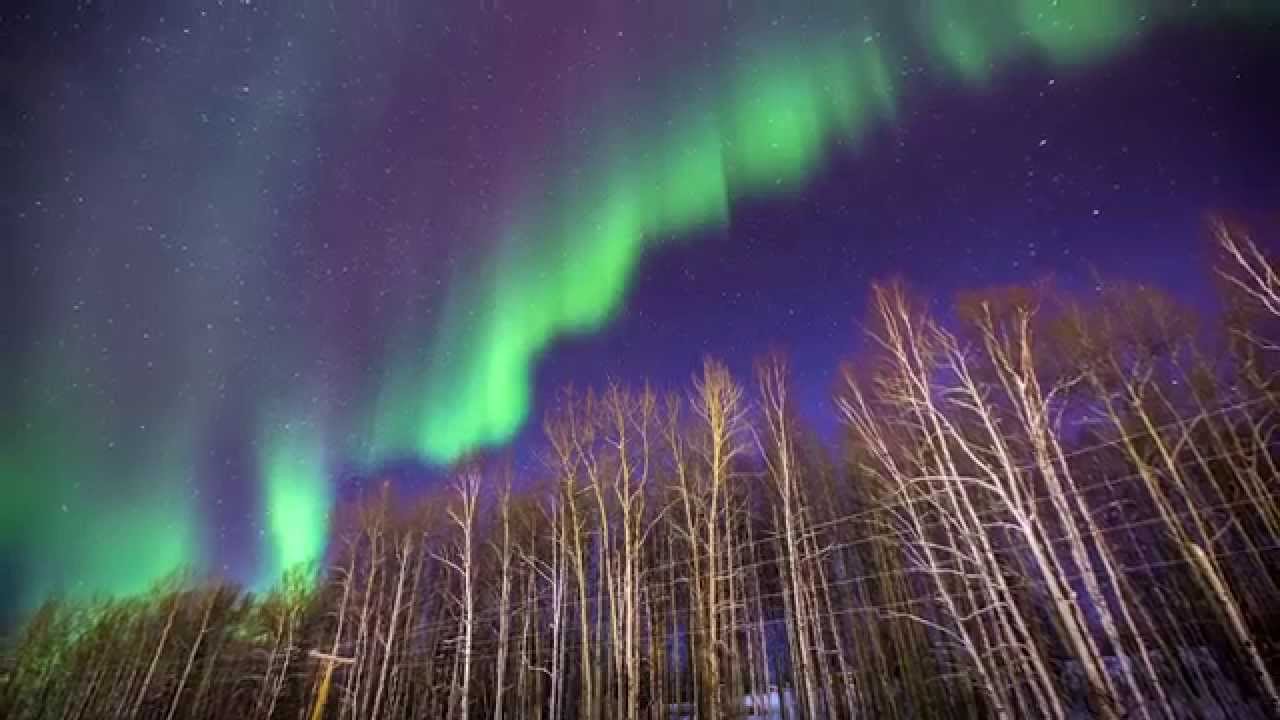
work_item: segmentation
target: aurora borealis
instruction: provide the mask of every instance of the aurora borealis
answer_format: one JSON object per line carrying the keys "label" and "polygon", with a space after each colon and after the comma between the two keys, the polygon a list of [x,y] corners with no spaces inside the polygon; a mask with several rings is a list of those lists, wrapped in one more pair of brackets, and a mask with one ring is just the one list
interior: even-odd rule
{"label": "aurora borealis", "polygon": [[[799,368],[829,364],[849,345],[859,308],[826,302],[835,289],[859,303],[869,272],[904,273],[943,289],[959,281],[946,268],[995,282],[1006,278],[989,258],[1021,256],[1035,269],[1085,277],[1092,266],[1113,272],[1188,240],[1152,236],[1170,209],[1193,218],[1211,202],[1261,207],[1278,199],[1256,97],[1245,89],[1267,85],[1280,3],[1134,0],[816,0],[812,2],[606,3],[111,3],[6,11],[0,22],[8,91],[2,141],[9,159],[2,199],[6,244],[0,476],[0,606],[27,607],[50,591],[133,593],[180,567],[226,574],[258,586],[323,552],[339,488],[406,461],[432,468],[519,439],[558,380],[603,356],[625,358],[599,372],[634,372],[681,381],[693,370],[684,353],[714,352],[741,363],[773,341],[796,353]],[[1111,74],[1147,78],[1163,108],[1127,107],[1105,82]],[[819,292],[800,266],[843,252],[860,253],[859,276],[832,277],[826,262]],[[783,213],[797,251],[761,248],[762,213]],[[672,307],[671,297],[722,298],[697,309]],[[792,314],[833,321],[821,339]],[[1000,115],[1052,92],[1056,106]],[[1206,61],[1149,65],[1185,51]],[[1134,229],[1145,230],[1126,255],[1115,248]],[[847,219],[810,220],[817,204]],[[960,147],[979,162],[943,161]],[[1116,126],[1116,139],[1094,134],[1098,123]],[[743,290],[754,299],[741,306],[723,299]],[[1059,123],[1052,134],[1034,126],[1045,117]],[[866,224],[891,213],[899,226]]]}

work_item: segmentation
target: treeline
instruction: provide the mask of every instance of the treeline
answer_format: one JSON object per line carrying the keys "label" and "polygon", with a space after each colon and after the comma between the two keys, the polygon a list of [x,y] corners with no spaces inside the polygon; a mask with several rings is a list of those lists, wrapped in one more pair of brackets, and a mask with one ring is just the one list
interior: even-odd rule
{"label": "treeline", "polygon": [[51,598],[27,623],[0,665],[0,716],[7,718],[464,718],[553,720],[619,718],[1107,718],[1280,717],[1280,486],[1277,471],[1280,424],[1280,276],[1244,232],[1215,223],[1225,310],[1207,327],[1160,292],[1140,287],[1103,287],[1089,299],[1064,299],[1043,288],[1009,288],[959,297],[945,325],[895,284],[873,289],[866,351],[846,366],[833,403],[845,430],[837,453],[799,422],[784,361],[768,358],[747,381],[709,360],[686,392],[671,395],[613,385],[598,392],[565,392],[545,421],[545,473],[519,479],[497,462],[461,466],[452,485],[426,497],[397,498],[388,487],[342,512],[323,569],[295,571],[266,596],[251,596],[231,584],[170,581],[147,596],[78,604]]}

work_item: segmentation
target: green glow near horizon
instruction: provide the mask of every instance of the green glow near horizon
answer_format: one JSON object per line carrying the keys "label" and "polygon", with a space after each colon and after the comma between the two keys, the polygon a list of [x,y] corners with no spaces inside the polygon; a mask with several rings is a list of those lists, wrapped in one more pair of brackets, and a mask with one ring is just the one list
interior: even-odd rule
{"label": "green glow near horizon", "polygon": [[[17,555],[22,594],[15,599],[19,610],[31,609],[51,594],[80,600],[100,595],[123,596],[144,592],[167,575],[200,563],[199,517],[187,492],[191,462],[182,436],[168,437],[166,448],[153,445],[124,457],[112,443],[91,438],[109,436],[112,417],[83,418],[79,424],[66,425],[60,418],[76,417],[77,396],[67,394],[23,398],[30,414],[0,442],[0,486],[4,489],[0,508],[0,558],[8,555],[8,548],[30,543],[41,549],[37,557]],[[55,377],[62,368],[49,362],[46,376]],[[94,484],[95,477],[115,480],[104,486]]]}
{"label": "green glow near horizon", "polygon": [[921,48],[941,71],[968,85],[984,85],[1011,59],[1037,56],[1055,66],[1069,66],[1094,61],[1124,47],[1157,22],[1175,17],[1168,4],[1125,0],[933,0],[908,22],[916,37],[896,38],[875,32],[874,19],[847,4],[831,12],[833,22],[790,34],[772,30],[748,37],[749,54],[687,84],[713,90],[692,100],[651,98],[650,108],[627,107],[595,136],[582,166],[563,167],[556,186],[535,191],[490,264],[458,279],[430,345],[396,353],[389,381],[378,398],[370,443],[373,459],[409,454],[445,465],[472,451],[508,441],[529,415],[533,365],[557,338],[595,331],[619,310],[634,269],[646,251],[670,238],[727,223],[732,202],[745,196],[774,196],[796,191],[819,171],[833,143],[858,143],[872,127],[892,119],[902,98],[898,80],[903,53]]}
{"label": "green glow near horizon", "polygon": [[310,426],[289,424],[268,430],[264,433],[267,440],[260,453],[259,475],[263,488],[263,501],[266,520],[267,543],[262,554],[266,561],[260,575],[258,586],[266,587],[275,584],[284,573],[300,566],[308,566],[322,558],[328,539],[330,510],[332,503],[332,489],[325,457],[325,446],[322,436]]}

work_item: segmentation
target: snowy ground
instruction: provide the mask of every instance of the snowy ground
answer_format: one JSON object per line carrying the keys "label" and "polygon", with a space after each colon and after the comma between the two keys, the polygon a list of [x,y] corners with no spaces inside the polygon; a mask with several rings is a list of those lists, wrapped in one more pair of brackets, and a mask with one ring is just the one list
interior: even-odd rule
{"label": "snowy ground", "polygon": [[[1154,655],[1152,659],[1159,673],[1166,676],[1165,691],[1175,716],[1169,720],[1265,720],[1269,717],[1258,700],[1246,698],[1243,690],[1224,673],[1208,650],[1183,648],[1180,652],[1181,667],[1186,671],[1185,681],[1189,687],[1172,680],[1177,671],[1161,657]],[[741,718],[753,720],[779,720],[800,718],[799,709],[792,691],[773,689],[758,696],[745,696],[740,700]],[[1140,705],[1145,702],[1152,718],[1161,717],[1159,705],[1154,698],[1121,697],[1125,717],[1141,718]],[[1083,674],[1077,665],[1065,668],[1066,689],[1069,696],[1083,699],[1085,692]],[[1124,656],[1109,656],[1105,662],[1118,687],[1124,687],[1124,664],[1133,664],[1137,659]],[[696,720],[696,708],[690,703],[670,705],[668,717],[674,720]],[[1082,705],[1071,714],[1072,720],[1091,720],[1092,716]],[[1141,668],[1132,666],[1133,673],[1142,675]]]}
{"label": "snowy ground", "polygon": [[[785,718],[799,718],[798,709],[791,691],[778,691],[776,688],[756,696],[744,696],[740,701],[740,707],[744,710],[738,717],[751,720],[781,720]],[[697,710],[690,704],[677,704],[670,706],[668,717],[674,720],[695,720]]]}

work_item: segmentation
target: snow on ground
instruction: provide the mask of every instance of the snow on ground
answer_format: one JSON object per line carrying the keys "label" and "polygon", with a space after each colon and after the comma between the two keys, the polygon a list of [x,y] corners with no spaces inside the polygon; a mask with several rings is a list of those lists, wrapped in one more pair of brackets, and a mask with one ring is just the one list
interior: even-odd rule
{"label": "snow on ground", "polygon": [[[739,704],[742,709],[742,714],[738,716],[744,720],[778,720],[799,718],[798,708],[793,695],[789,690],[780,691],[776,688],[771,688],[768,692],[757,695],[747,695],[740,699]],[[696,720],[696,708],[690,702],[670,705],[668,716],[672,720]]]}

